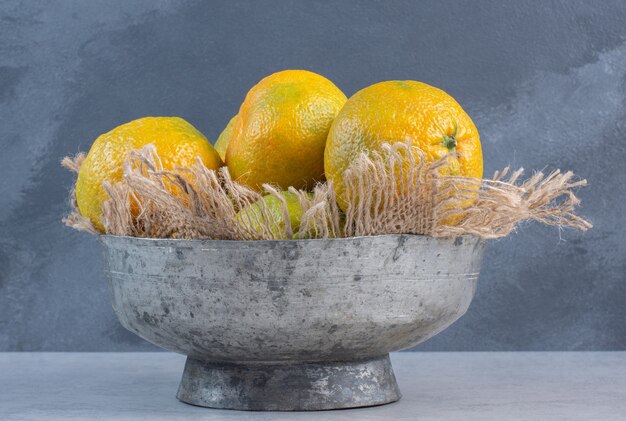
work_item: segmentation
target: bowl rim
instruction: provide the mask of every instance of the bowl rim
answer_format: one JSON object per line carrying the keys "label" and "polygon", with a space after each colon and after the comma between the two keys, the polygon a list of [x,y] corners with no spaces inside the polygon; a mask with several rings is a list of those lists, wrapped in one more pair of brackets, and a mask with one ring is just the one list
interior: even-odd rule
{"label": "bowl rim", "polygon": [[136,237],[134,236],[122,236],[107,234],[99,234],[97,238],[101,241],[116,241],[120,240],[147,244],[154,243],[169,243],[190,244],[210,243],[247,244],[276,244],[280,245],[293,244],[304,244],[328,242],[335,242],[339,243],[346,242],[368,240],[372,240],[382,238],[394,239],[404,237],[424,241],[453,242],[460,238],[468,240],[473,240],[477,243],[484,243],[485,240],[477,236],[468,234],[451,237],[437,237],[419,234],[383,234],[367,236],[303,239],[285,239],[263,240],[230,240],[208,239],[191,239],[169,238]]}

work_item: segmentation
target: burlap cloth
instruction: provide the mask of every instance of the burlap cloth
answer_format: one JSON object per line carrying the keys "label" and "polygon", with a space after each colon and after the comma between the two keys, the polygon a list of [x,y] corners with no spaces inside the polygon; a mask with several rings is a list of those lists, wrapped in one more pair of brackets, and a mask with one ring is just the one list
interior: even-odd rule
{"label": "burlap cloth", "polygon": [[[263,195],[232,180],[225,166],[218,171],[208,170],[199,160],[191,169],[164,170],[154,147],[150,145],[131,153],[123,166],[123,180],[113,185],[105,182],[104,186],[110,197],[103,205],[102,223],[106,234],[158,238],[246,240],[345,237],[400,233],[446,237],[473,235],[486,239],[502,237],[511,233],[523,220],[532,220],[551,225],[587,230],[592,224],[573,212],[580,202],[574,193],[577,188],[586,185],[586,180],[577,180],[572,172],[553,171],[546,175],[540,171],[522,182],[522,169],[511,172],[508,167],[488,179],[477,180],[472,178],[448,175],[449,157],[433,162],[426,161],[420,151],[405,143],[384,146],[381,153],[361,154],[344,174],[347,206],[345,213],[340,210],[332,184],[328,182],[315,186],[312,194],[290,188],[299,197],[303,212],[299,228],[290,226],[285,199],[271,185],[265,185]],[[245,212],[248,221],[234,218],[239,210],[261,198],[265,194],[272,194],[282,201],[286,224],[279,226],[262,201],[258,212]],[[90,221],[80,215],[75,198],[72,193],[72,213],[63,220],[70,227],[95,234],[101,234]],[[78,173],[85,154],[62,160],[66,168]]]}

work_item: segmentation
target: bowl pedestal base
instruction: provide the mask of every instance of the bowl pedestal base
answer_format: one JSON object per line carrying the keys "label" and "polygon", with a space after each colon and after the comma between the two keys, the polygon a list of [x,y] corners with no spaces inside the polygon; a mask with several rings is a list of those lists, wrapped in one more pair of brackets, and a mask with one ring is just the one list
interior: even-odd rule
{"label": "bowl pedestal base", "polygon": [[177,395],[177,399],[190,404],[206,407],[243,410],[278,411],[322,410],[380,405],[396,401],[401,397],[389,357],[386,355],[378,358],[354,362],[270,363],[240,363],[206,362],[188,357]]}

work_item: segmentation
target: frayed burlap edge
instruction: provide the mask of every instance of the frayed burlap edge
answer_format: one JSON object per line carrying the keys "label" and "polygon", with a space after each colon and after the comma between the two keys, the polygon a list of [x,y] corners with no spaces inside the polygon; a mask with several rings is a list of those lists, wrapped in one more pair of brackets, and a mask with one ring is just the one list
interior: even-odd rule
{"label": "frayed burlap edge", "polygon": [[[426,160],[423,152],[407,143],[385,144],[381,151],[360,155],[344,174],[346,212],[342,212],[337,202],[335,190],[330,182],[315,186],[312,193],[291,188],[290,192],[296,195],[303,210],[299,227],[291,227],[286,201],[277,189],[269,185],[263,185],[265,194],[273,195],[281,204],[282,217],[279,221],[262,199],[263,195],[232,180],[226,166],[216,171],[207,169],[199,159],[191,168],[165,171],[153,145],[132,152],[124,164],[122,182],[103,184],[110,198],[103,205],[102,223],[106,234],[156,238],[247,240],[348,237],[398,233],[448,237],[471,235],[487,239],[509,235],[523,220],[535,220],[546,224],[586,230],[593,225],[573,212],[580,202],[573,191],[586,184],[586,180],[576,180],[572,172],[561,173],[558,169],[547,175],[540,172],[521,182],[522,169],[512,172],[508,168],[496,173],[492,179],[477,179],[449,175],[450,155],[434,162]],[[90,221],[81,216],[77,207],[75,193],[71,193],[73,212],[63,220],[70,227],[95,234],[100,233]],[[62,165],[77,173],[85,156],[80,154],[73,158],[64,158]],[[256,212],[237,213],[242,209],[256,202]]]}
{"label": "frayed burlap edge", "polygon": [[519,223],[525,220],[534,220],[545,224],[578,229],[584,231],[592,227],[591,223],[573,212],[580,203],[573,190],[587,184],[585,180],[576,180],[573,173],[556,170],[547,175],[540,171],[525,181],[519,182],[524,169],[519,169],[511,173],[508,167],[494,174],[492,179],[479,179],[450,175],[450,155],[430,163],[426,160],[423,152],[407,143],[397,143],[393,145],[384,144],[380,153],[361,154],[344,175],[347,202],[345,231],[347,236],[357,236],[399,233],[428,235],[438,237],[452,237],[462,235],[472,235],[486,239],[503,237],[511,233]]}
{"label": "frayed burlap edge", "polygon": [[[99,230],[94,226],[90,220],[80,215],[76,198],[75,185],[74,185],[70,194],[70,205],[72,209],[71,213],[64,218],[62,220],[64,224],[77,230],[87,232],[95,235],[100,234]],[[77,175],[82,164],[86,157],[85,153],[79,153],[73,157],[66,157],[62,159],[61,164],[63,167],[73,172]]]}
{"label": "frayed burlap edge", "polygon": [[[113,185],[104,184],[110,198],[104,205],[102,219],[107,234],[159,238],[183,238],[188,239],[201,238],[231,240],[252,240],[293,238],[294,227],[290,226],[285,200],[276,189],[269,185],[264,185],[264,191],[278,198],[282,205],[284,226],[277,221],[259,193],[233,181],[226,166],[216,171],[207,169],[199,159],[191,168],[165,171],[153,145],[148,145],[142,149],[131,152],[123,167],[123,180]],[[238,211],[258,202],[255,212],[244,213],[237,217]]]}

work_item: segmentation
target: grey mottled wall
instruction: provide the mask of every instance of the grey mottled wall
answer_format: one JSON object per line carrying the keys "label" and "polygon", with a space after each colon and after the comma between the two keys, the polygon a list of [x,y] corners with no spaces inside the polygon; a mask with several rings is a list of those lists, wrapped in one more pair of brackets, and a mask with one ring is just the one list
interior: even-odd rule
{"label": "grey mottled wall", "polygon": [[510,163],[531,170],[569,168],[590,181],[590,187],[582,190],[583,213],[594,221],[596,228],[584,235],[528,224],[515,236],[490,243],[476,299],[467,315],[447,331],[419,348],[430,350],[626,350],[626,227],[623,208],[626,201],[626,24],[625,1],[545,1],[491,2],[469,1],[313,2],[77,1],[44,2],[3,0],[0,6],[0,350],[152,350],[151,346],[123,330],[113,315],[95,238],[68,229],[60,224],[73,178],[58,165],[61,156],[87,150],[95,136],[131,119],[148,115],[177,115],[186,118],[213,140],[237,108],[248,88],[265,75],[286,68],[306,68],[328,76],[349,95],[374,82],[390,79],[415,79],[439,86],[455,96],[472,116],[482,134],[487,174]]}

